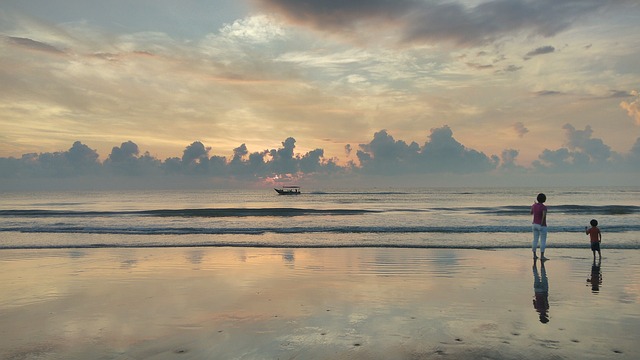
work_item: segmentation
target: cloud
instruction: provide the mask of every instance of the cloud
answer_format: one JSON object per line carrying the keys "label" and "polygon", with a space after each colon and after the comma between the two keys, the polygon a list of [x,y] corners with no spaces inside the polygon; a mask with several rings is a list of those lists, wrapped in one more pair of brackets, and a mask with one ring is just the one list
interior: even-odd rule
{"label": "cloud", "polygon": [[628,170],[633,171],[640,171],[640,138],[637,138],[628,155]]}
{"label": "cloud", "polygon": [[515,72],[519,71],[524,67],[511,64],[502,70],[505,72]]}
{"label": "cloud", "polygon": [[375,133],[373,138],[368,144],[359,144],[360,150],[356,153],[363,171],[367,173],[384,174],[392,174],[405,173],[415,165],[416,159],[420,149],[418,144],[414,142],[408,144],[401,140],[396,140],[384,130]]}
{"label": "cloud", "polygon": [[182,161],[182,166],[185,172],[190,173],[201,174],[205,175],[210,173],[209,168],[209,152],[211,149],[210,147],[206,147],[201,141],[196,141],[191,144],[185,148],[183,152]]}
{"label": "cloud", "polygon": [[46,153],[38,154],[33,153],[25,154],[19,159],[9,158],[5,158],[0,161],[0,173],[4,173],[4,177],[14,177],[27,179],[32,177],[43,178],[47,178],[51,177],[56,178],[60,177],[65,178],[78,176],[99,174],[101,169],[101,165],[98,161],[99,156],[96,151],[83,144],[79,141],[75,141],[69,150],[61,152]]}
{"label": "cloud", "polygon": [[296,140],[292,137],[288,137],[282,144],[283,147],[279,149],[274,149],[269,152],[272,158],[271,167],[272,171],[279,174],[293,174],[297,172],[297,165],[296,160],[294,157],[294,152]]}
{"label": "cloud", "polygon": [[529,131],[522,122],[517,122],[512,125],[512,127],[513,129],[520,138],[525,137],[523,136],[529,132]]}
{"label": "cloud", "polygon": [[477,70],[484,70],[491,69],[495,66],[492,64],[483,64],[473,63],[467,62],[466,64],[467,66]]}
{"label": "cloud", "polygon": [[232,162],[240,162],[249,153],[245,143],[240,145],[240,146],[232,150],[234,155],[233,154]]}
{"label": "cloud", "polygon": [[580,151],[589,156],[591,160],[597,163],[605,161],[611,157],[612,153],[611,148],[600,139],[592,138],[593,131],[590,126],[586,126],[584,130],[578,130],[569,124],[565,124],[562,128],[566,131],[567,145],[569,149]]}
{"label": "cloud", "polygon": [[570,124],[566,124],[561,128],[565,130],[566,147],[554,150],[546,149],[539,155],[539,160],[532,162],[535,169],[554,172],[595,171],[620,170],[623,166],[623,157],[619,154],[615,152],[599,138],[592,138],[593,132],[591,126],[586,126],[584,130],[578,130]]}
{"label": "cloud", "polygon": [[131,140],[113,148],[107,159],[101,163],[97,152],[78,140],[67,151],[48,153],[28,153],[19,158],[0,158],[0,188],[5,188],[10,184],[22,184],[26,181],[41,181],[43,185],[59,178],[70,184],[69,179],[89,179],[91,184],[110,186],[119,182],[109,179],[123,179],[128,185],[151,186],[165,180],[178,179],[182,183],[199,179],[211,185],[213,181],[263,183],[267,181],[297,181],[301,179],[333,179],[338,177],[346,180],[349,176],[393,179],[405,176],[452,176],[469,174],[528,175],[543,174],[576,174],[604,172],[632,173],[640,171],[640,138],[628,153],[623,155],[615,152],[599,138],[594,138],[592,128],[588,125],[581,131],[570,124],[564,124],[565,142],[563,147],[554,150],[545,148],[529,168],[517,165],[518,149],[504,149],[499,156],[486,154],[465,146],[454,138],[452,129],[447,126],[432,129],[424,145],[395,139],[386,129],[376,132],[368,143],[360,144],[356,154],[360,164],[349,162],[341,167],[336,159],[325,159],[323,149],[314,149],[305,153],[296,153],[296,139],[287,137],[278,148],[250,152],[245,143],[233,149],[231,159],[218,155],[210,155],[211,148],[198,140],[185,147],[182,157],[171,157],[162,161],[145,152],[141,156],[139,146]]}
{"label": "cloud", "polygon": [[352,148],[351,144],[346,144],[344,147],[346,156],[349,157],[351,154],[353,149]]}
{"label": "cloud", "polygon": [[540,159],[533,162],[534,167],[544,170],[556,170],[569,169],[572,165],[571,159],[572,155],[567,148],[563,148],[555,150],[544,149],[542,153],[537,157]]}
{"label": "cloud", "polygon": [[500,167],[503,169],[514,169],[519,167],[516,163],[516,159],[519,154],[519,151],[515,149],[506,149],[502,151],[501,158],[502,162]]}
{"label": "cloud", "polygon": [[432,129],[428,141],[421,147],[415,142],[408,144],[401,140],[396,140],[384,130],[374,134],[374,138],[369,144],[361,144],[357,154],[361,164],[361,171],[372,174],[399,174],[450,173],[471,173],[489,171],[496,168],[498,161],[497,157],[488,157],[484,153],[467,148],[453,138],[453,133],[448,126]]}
{"label": "cloud", "polygon": [[640,126],[640,94],[636,91],[629,93],[636,98],[632,101],[623,101],[620,103],[620,107],[627,111],[628,115],[635,120],[636,125]]}
{"label": "cloud", "polygon": [[324,155],[324,149],[316,149],[307,153],[300,158],[299,159],[299,166],[300,172],[305,173],[313,173],[321,171],[323,166],[322,162]]}
{"label": "cloud", "polygon": [[610,93],[609,97],[612,98],[620,98],[624,97],[625,98],[627,97],[638,96],[637,92],[636,91],[632,91],[616,90],[611,90]]}
{"label": "cloud", "polygon": [[542,90],[537,92],[534,94],[541,97],[548,96],[554,96],[563,95],[563,93],[558,91],[548,90]]}
{"label": "cloud", "polygon": [[460,45],[481,45],[515,32],[522,32],[526,34],[549,37],[569,28],[580,18],[608,7],[610,4],[597,0],[569,0],[565,1],[545,0],[536,1],[518,0],[500,0],[486,1],[474,6],[468,5],[461,1],[372,0],[364,1],[312,0],[308,1],[286,0],[256,0],[256,3],[269,10],[281,14],[290,22],[324,32],[339,33],[345,36],[365,38],[367,31],[385,28],[394,29],[400,43],[425,43],[450,42]]}
{"label": "cloud", "polygon": [[476,150],[467,148],[463,145],[453,138],[453,131],[446,125],[440,128],[432,129],[429,139],[423,147],[421,153],[423,160],[429,171],[441,172],[440,171],[459,173],[469,173],[489,171],[496,168],[499,159],[495,156],[489,157],[483,153]]}
{"label": "cloud", "polygon": [[431,130],[430,138],[422,147],[415,142],[407,143],[402,140],[395,140],[385,129],[375,133],[371,142],[360,145],[357,154],[361,166],[350,163],[344,167],[338,166],[335,159],[325,159],[323,149],[314,149],[303,154],[295,152],[296,141],[292,136],[285,139],[279,148],[250,152],[245,144],[236,147],[230,160],[222,156],[210,155],[211,148],[199,141],[192,142],[184,149],[182,157],[167,158],[163,162],[146,152],[141,155],[138,145],[131,140],[114,147],[106,160],[100,164],[97,152],[78,141],[68,151],[52,153],[26,154],[20,159],[0,158],[0,169],[6,177],[18,178],[25,176],[61,178],[84,175],[139,177],[146,176],[160,177],[173,175],[221,177],[252,180],[280,177],[290,177],[318,174],[334,174],[355,171],[363,174],[388,175],[437,173],[469,173],[489,171],[495,168],[499,162],[497,157],[488,157],[482,153],[464,146],[453,138],[453,133],[448,126]]}
{"label": "cloud", "polygon": [[95,149],[90,149],[87,145],[83,144],[79,141],[76,141],[68,151],[62,154],[64,157],[73,168],[77,170],[81,170],[90,169],[96,166],[98,162],[99,156]]}
{"label": "cloud", "polygon": [[120,146],[113,147],[110,154],[103,164],[104,171],[109,174],[125,176],[131,176],[152,175],[156,176],[160,175],[160,170],[161,162],[153,157],[146,151],[141,157],[138,145],[132,141],[122,142]]}
{"label": "cloud", "polygon": [[127,161],[134,158],[139,154],[139,150],[138,145],[130,141],[122,143],[120,147],[113,147],[112,151],[108,158],[111,161],[116,163],[123,162]]}
{"label": "cloud", "polygon": [[8,36],[10,37],[6,37],[6,41],[10,44],[31,50],[37,51],[54,54],[58,55],[65,54],[65,52],[53,46],[46,43],[33,40],[28,38],[16,37],[12,37]]}
{"label": "cloud", "polygon": [[529,52],[525,55],[524,59],[527,60],[531,59],[533,57],[546,54],[553,53],[556,49],[552,46],[544,46],[535,49]]}
{"label": "cloud", "polygon": [[182,162],[186,164],[201,163],[203,160],[208,159],[208,154],[211,148],[205,147],[204,144],[199,141],[196,141],[191,144],[184,150],[182,158]]}
{"label": "cloud", "polygon": [[276,22],[266,15],[258,15],[237,20],[231,24],[227,24],[220,30],[220,34],[225,37],[234,40],[242,41],[248,43],[257,44],[266,43],[279,38],[283,38],[286,34],[285,30]]}

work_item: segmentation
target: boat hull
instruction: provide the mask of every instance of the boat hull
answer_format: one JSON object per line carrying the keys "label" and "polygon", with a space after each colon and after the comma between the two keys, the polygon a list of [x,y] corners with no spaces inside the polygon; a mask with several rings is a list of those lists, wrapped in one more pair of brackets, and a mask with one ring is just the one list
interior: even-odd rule
{"label": "boat hull", "polygon": [[299,195],[300,193],[300,191],[299,190],[285,189],[276,189],[278,188],[274,189],[279,195]]}

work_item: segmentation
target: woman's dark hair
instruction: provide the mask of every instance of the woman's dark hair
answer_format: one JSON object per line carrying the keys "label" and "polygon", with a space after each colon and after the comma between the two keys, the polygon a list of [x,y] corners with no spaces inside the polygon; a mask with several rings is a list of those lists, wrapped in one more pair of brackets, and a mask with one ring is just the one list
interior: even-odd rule
{"label": "woman's dark hair", "polygon": [[541,193],[537,195],[537,202],[542,203],[544,203],[546,200],[546,195],[543,193]]}
{"label": "woman's dark hair", "polygon": [[591,227],[592,226],[596,226],[598,225],[598,221],[594,219],[593,218],[590,222]]}

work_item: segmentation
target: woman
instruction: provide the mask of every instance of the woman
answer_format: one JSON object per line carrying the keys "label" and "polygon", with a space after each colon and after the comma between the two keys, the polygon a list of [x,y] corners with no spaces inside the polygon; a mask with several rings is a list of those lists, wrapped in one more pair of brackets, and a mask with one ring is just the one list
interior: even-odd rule
{"label": "woman", "polygon": [[548,259],[544,256],[546,246],[547,230],[546,216],[547,214],[547,207],[543,204],[546,200],[546,194],[540,193],[537,197],[537,202],[531,206],[531,213],[533,216],[532,231],[533,229],[533,237],[532,250],[534,259],[537,259],[536,251],[538,246],[538,242],[540,241],[541,262]]}

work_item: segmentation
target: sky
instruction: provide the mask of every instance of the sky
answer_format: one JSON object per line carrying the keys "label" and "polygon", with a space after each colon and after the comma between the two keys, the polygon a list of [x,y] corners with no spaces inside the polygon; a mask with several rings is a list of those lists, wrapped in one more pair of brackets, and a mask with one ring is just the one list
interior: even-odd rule
{"label": "sky", "polygon": [[640,3],[634,0],[353,0],[183,0],[96,1],[92,0],[4,0],[0,7],[0,190],[38,179],[69,183],[69,179],[92,177],[190,179],[218,185],[242,181],[262,183],[351,181],[356,184],[448,185],[505,184],[574,182],[595,185],[632,185],[640,172],[640,31]]}

